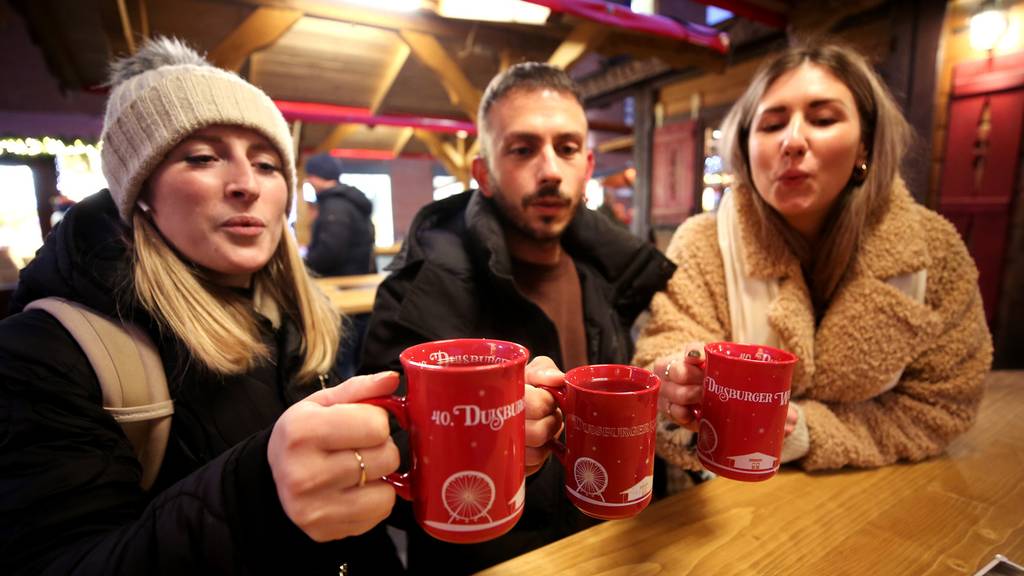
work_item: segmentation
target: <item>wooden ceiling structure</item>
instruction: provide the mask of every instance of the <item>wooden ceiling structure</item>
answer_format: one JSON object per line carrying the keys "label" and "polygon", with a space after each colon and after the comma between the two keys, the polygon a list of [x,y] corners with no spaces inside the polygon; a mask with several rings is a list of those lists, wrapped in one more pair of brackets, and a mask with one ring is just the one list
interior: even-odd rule
{"label": "wooden ceiling structure", "polygon": [[[431,155],[460,180],[468,181],[470,160],[476,152],[473,124],[483,89],[495,74],[515,62],[530,60],[547,61],[567,69],[588,53],[640,61],[655,60],[669,68],[722,69],[725,65],[729,37],[716,29],[682,23],[665,17],[636,15],[621,6],[599,0],[530,0],[553,10],[546,24],[540,26],[448,19],[436,14],[437,0],[422,0],[423,8],[411,14],[363,7],[345,0],[9,0],[25,18],[32,38],[42,50],[48,66],[64,90],[103,91],[108,61],[114,55],[133,53],[141,40],[154,35],[178,36],[206,54],[213,63],[237,72],[272,96],[292,122],[300,153],[330,150],[341,156],[387,159],[403,155]],[[700,2],[724,7],[745,18],[773,27],[785,26],[793,3],[777,0]]]}

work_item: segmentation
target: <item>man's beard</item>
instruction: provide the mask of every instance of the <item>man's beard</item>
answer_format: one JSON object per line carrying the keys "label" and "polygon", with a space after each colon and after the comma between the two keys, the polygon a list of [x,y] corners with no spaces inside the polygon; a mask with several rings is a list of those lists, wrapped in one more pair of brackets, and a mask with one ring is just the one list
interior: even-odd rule
{"label": "man's beard", "polygon": [[[496,181],[488,174],[489,187],[492,192],[492,200],[497,209],[498,216],[504,224],[510,225],[521,234],[531,239],[543,242],[558,241],[565,229],[554,232],[549,232],[531,227],[527,218],[526,212],[532,203],[541,199],[548,200],[556,198],[562,201],[567,206],[572,206],[572,198],[560,190],[557,185],[543,185],[536,191],[522,198],[518,211],[512,206]],[[557,217],[551,216],[545,216],[540,219],[545,223],[550,223]]]}

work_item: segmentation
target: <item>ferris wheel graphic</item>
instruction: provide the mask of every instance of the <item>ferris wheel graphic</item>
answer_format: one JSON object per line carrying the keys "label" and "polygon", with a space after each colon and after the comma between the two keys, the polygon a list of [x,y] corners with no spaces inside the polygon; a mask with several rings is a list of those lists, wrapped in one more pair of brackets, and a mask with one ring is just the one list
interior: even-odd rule
{"label": "ferris wheel graphic", "polygon": [[608,483],[608,475],[606,470],[600,463],[593,459],[586,457],[582,457],[577,459],[574,465],[574,477],[578,487],[578,491],[584,495],[604,501],[602,493],[606,488]]}
{"label": "ferris wheel graphic", "polygon": [[698,449],[700,452],[709,453],[713,452],[717,446],[718,442],[718,436],[716,431],[712,425],[706,420],[701,420],[698,435]]}
{"label": "ferris wheel graphic", "polygon": [[491,519],[488,513],[495,499],[495,487],[493,482],[486,474],[476,471],[461,471],[450,476],[444,483],[441,490],[443,503],[450,515],[448,523],[453,523],[457,520],[465,522],[470,522],[485,518],[489,523]]}

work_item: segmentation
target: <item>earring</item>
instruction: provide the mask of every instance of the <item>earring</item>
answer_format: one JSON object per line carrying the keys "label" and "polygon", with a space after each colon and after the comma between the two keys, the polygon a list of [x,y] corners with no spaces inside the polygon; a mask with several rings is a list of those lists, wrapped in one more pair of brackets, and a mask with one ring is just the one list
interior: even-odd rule
{"label": "earring", "polygon": [[863,183],[866,179],[868,171],[868,165],[866,161],[862,161],[854,167],[853,175],[853,179],[858,183]]}

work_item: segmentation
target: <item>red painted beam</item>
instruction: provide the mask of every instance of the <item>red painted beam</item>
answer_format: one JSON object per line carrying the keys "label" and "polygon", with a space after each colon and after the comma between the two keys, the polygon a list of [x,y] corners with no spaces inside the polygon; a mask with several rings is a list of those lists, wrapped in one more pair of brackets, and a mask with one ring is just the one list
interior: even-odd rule
{"label": "red painted beam", "polygon": [[635,13],[624,6],[599,0],[525,0],[529,2],[547,7],[553,11],[569,14],[606,25],[623,29],[675,39],[714,50],[724,55],[729,49],[729,39],[727,34],[715,28],[689,22],[683,23],[664,16]]}
{"label": "red painted beam", "polygon": [[371,115],[369,109],[317,103],[276,100],[274,102],[287,120],[299,120],[310,122],[337,124],[351,123],[369,125],[381,125],[414,128],[437,132],[456,133],[464,131],[468,134],[476,134],[476,126],[471,122],[440,118],[388,115]]}
{"label": "red painted beam", "polygon": [[694,0],[705,5],[721,8],[727,10],[737,16],[753,21],[759,22],[768,26],[781,29],[786,27],[788,23],[788,18],[784,13],[772,10],[752,3],[741,0]]}
{"label": "red painted beam", "polygon": [[[397,158],[416,159],[432,159],[433,157],[428,153],[403,153],[396,155],[392,150],[370,149],[336,148],[330,150],[329,154],[334,157],[344,159],[373,160],[392,160]],[[307,148],[302,150],[302,155],[305,156],[315,153],[315,148]]]}

